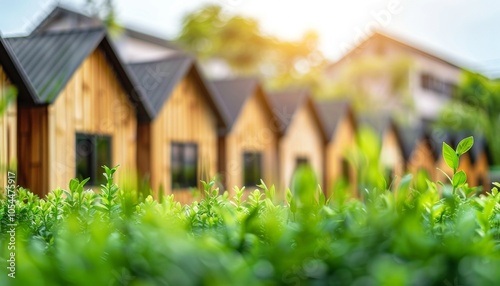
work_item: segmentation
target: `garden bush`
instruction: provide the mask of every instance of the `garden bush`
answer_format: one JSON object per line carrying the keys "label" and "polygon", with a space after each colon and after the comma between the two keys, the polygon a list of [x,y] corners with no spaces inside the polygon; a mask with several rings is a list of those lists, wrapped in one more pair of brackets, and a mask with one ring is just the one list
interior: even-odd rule
{"label": "garden bush", "polygon": [[8,197],[0,201],[1,216],[0,285],[307,285],[491,285],[500,281],[500,206],[500,196],[496,187],[486,195],[476,194],[475,190],[467,185],[465,173],[458,171],[456,165],[460,156],[470,148],[472,138],[453,149],[444,145],[444,155],[454,174],[447,183],[428,182],[425,190],[413,189],[411,175],[405,176],[393,192],[379,189],[364,189],[362,198],[357,199],[339,190],[326,199],[309,168],[299,170],[283,202],[278,200],[273,186],[262,184],[255,190],[235,189],[235,195],[220,194],[214,182],[204,183],[204,197],[198,202],[182,206],[169,195],[158,201],[149,196],[143,199],[131,191],[120,189],[113,181],[114,168],[104,167],[107,182],[98,193],[84,188],[86,181],[72,180],[67,191],[59,189],[52,191],[44,198],[39,198],[23,188],[18,188],[15,203],[15,278],[9,277],[10,235]]}

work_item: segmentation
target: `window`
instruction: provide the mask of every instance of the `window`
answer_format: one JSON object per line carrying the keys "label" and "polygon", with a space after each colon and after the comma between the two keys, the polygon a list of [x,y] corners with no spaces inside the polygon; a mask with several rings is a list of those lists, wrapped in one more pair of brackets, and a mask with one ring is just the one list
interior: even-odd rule
{"label": "window", "polygon": [[261,170],[262,172],[262,154],[257,152],[245,152],[243,155],[243,163],[244,167],[243,174],[243,182],[244,186],[256,186],[259,184],[262,177]]}
{"label": "window", "polygon": [[477,183],[477,190],[479,193],[483,193],[485,188],[484,187],[485,183],[484,185],[484,179],[483,177],[479,177]]}
{"label": "window", "polygon": [[197,185],[197,165],[198,151],[197,144],[189,143],[171,143],[171,175],[172,189],[178,189],[196,187]]}
{"label": "window", "polygon": [[435,92],[442,95],[451,97],[455,95],[456,94],[457,86],[453,83],[442,80],[428,73],[424,73],[422,74],[421,75],[421,85],[423,89]]}
{"label": "window", "polygon": [[101,167],[105,165],[111,167],[111,137],[100,135],[76,133],[76,177],[80,179],[90,178],[88,185],[95,186],[105,183],[105,177],[101,174],[105,171]]}
{"label": "window", "polygon": [[304,166],[308,166],[309,164],[309,159],[306,157],[300,156],[302,157],[297,157],[296,160],[296,168],[298,168]]}
{"label": "window", "polygon": [[342,174],[343,179],[347,180],[345,181],[350,181],[351,175],[349,163],[346,158],[343,158],[341,162]]}

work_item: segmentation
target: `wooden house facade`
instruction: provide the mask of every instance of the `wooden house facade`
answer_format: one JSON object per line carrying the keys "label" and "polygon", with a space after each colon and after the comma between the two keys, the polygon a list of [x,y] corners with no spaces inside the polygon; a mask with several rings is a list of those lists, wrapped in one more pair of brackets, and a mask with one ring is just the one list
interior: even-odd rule
{"label": "wooden house facade", "polygon": [[0,37],[0,123],[0,190],[3,190],[7,184],[8,171],[16,171],[17,167],[17,99],[16,101],[17,88],[13,81],[19,82],[20,78],[18,70],[15,64],[8,46],[2,37]]}
{"label": "wooden house facade", "polygon": [[400,178],[405,174],[406,170],[404,151],[402,140],[397,125],[391,116],[387,115],[378,114],[376,115],[366,116],[361,118],[360,121],[365,125],[372,129],[378,135],[380,146],[380,164],[383,169],[387,183],[387,187],[397,186]]}
{"label": "wooden house facade", "polygon": [[428,135],[420,126],[404,127],[398,126],[398,132],[400,135],[402,146],[402,151],[405,161],[405,168],[407,172],[412,174],[415,177],[422,177],[419,175],[424,175],[433,181],[436,177],[436,163],[437,159],[431,138]]}
{"label": "wooden house facade", "polygon": [[216,93],[228,115],[228,127],[224,133],[219,139],[219,170],[225,182],[226,187],[230,192],[234,186],[250,188],[260,184],[261,179],[270,184],[276,182],[278,177],[278,141],[280,134],[273,117],[272,108],[257,78],[237,78],[235,79],[218,80],[212,82]]}
{"label": "wooden house facade", "polygon": [[96,186],[103,181],[101,165],[113,166],[120,164],[120,170],[117,174],[117,179],[128,173],[136,173],[136,140],[137,118],[145,118],[149,115],[134,90],[134,84],[130,82],[128,74],[111,45],[103,28],[59,32],[48,32],[27,37],[6,39],[15,57],[26,85],[24,89],[20,89],[18,111],[17,129],[18,145],[17,149],[19,184],[41,195],[58,187],[66,188],[71,178],[91,178],[88,185]]}
{"label": "wooden house facade", "polygon": [[139,84],[139,88],[145,99],[153,109],[152,121],[140,122],[137,133],[138,145],[137,158],[140,176],[150,179],[151,188],[155,191],[161,190],[167,194],[173,194],[178,200],[186,202],[192,199],[191,189],[200,187],[200,180],[210,180],[217,174],[218,152],[218,136],[226,126],[226,115],[220,108],[220,104],[200,72],[193,57],[184,55],[178,55],[156,61],[128,64],[131,74]]}
{"label": "wooden house facade", "polygon": [[281,134],[278,145],[279,159],[279,186],[282,190],[290,185],[294,172],[302,164],[306,164],[312,167],[319,181],[323,185],[324,174],[325,150],[325,145],[327,141],[327,136],[325,131],[322,126],[321,120],[315,105],[308,91],[302,90],[288,90],[269,94],[270,101],[272,105],[277,126],[279,126]]}
{"label": "wooden house facade", "polygon": [[357,181],[356,168],[350,160],[349,154],[356,145],[356,134],[357,124],[354,112],[349,102],[344,100],[325,100],[316,102],[316,106],[324,129],[325,129],[328,141],[325,150],[325,190],[327,194],[331,194],[337,182],[342,179],[349,183],[351,192],[356,192]]}

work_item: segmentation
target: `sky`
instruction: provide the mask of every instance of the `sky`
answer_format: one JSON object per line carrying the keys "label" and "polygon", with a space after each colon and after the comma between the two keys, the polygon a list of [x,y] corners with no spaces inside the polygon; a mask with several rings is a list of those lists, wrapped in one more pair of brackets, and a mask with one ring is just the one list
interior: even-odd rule
{"label": "sky", "polygon": [[[256,18],[265,32],[286,39],[299,39],[306,31],[313,30],[319,34],[321,51],[331,60],[337,59],[375,29],[379,29],[406,42],[433,53],[460,66],[480,72],[492,77],[500,77],[500,0],[351,0],[347,1],[331,0],[143,0],[114,0],[119,21],[126,26],[166,38],[174,38],[182,27],[182,19],[185,14],[211,3],[219,4],[227,13],[240,14]],[[28,33],[57,4],[57,0],[0,0],[0,31],[4,35]],[[61,1],[67,7],[79,7],[85,0]]]}

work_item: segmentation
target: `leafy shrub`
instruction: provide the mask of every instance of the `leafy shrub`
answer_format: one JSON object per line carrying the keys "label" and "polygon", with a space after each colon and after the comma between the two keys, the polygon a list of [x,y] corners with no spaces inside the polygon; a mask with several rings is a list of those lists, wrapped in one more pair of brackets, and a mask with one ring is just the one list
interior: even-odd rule
{"label": "leafy shrub", "polygon": [[104,168],[107,182],[98,193],[84,189],[85,181],[71,180],[68,191],[56,189],[42,199],[19,187],[16,204],[16,279],[7,276],[8,241],[7,226],[7,200],[0,201],[1,237],[1,262],[0,285],[265,285],[284,284],[299,285],[491,285],[500,280],[500,221],[500,195],[496,187],[487,195],[478,196],[467,184],[462,174],[454,168],[455,162],[471,143],[467,141],[454,150],[449,145],[444,153],[454,173],[447,184],[427,181],[427,190],[412,190],[411,176],[404,177],[395,192],[374,189],[365,191],[364,200],[360,201],[338,191],[329,199],[325,198],[309,168],[301,170],[283,204],[276,201],[274,186],[268,187],[262,182],[259,189],[245,195],[245,189],[236,189],[236,196],[221,195],[213,182],[204,183],[205,196],[202,201],[183,206],[168,195],[158,202],[150,196],[137,203],[111,179],[116,169]]}

